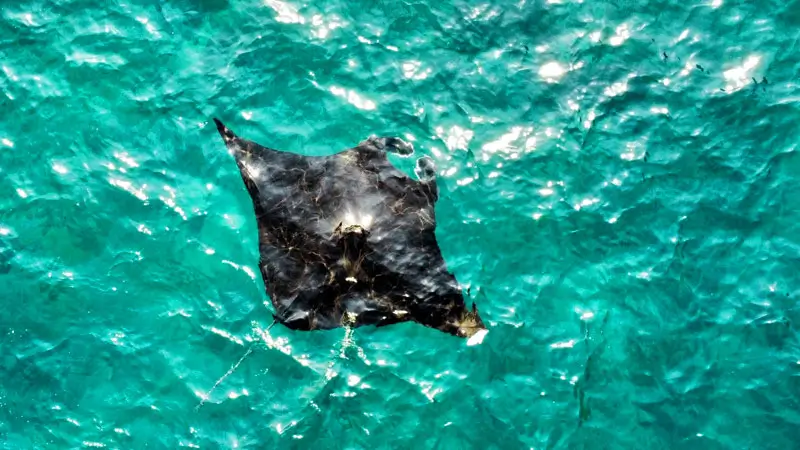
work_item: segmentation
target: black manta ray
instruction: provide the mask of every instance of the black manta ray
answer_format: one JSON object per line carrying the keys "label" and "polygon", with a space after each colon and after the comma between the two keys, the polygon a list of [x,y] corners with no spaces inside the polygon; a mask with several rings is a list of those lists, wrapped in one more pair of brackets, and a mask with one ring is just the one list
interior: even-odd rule
{"label": "black manta ray", "polygon": [[215,118],[216,125],[229,151],[234,157],[254,207],[258,229],[260,257],[259,265],[267,293],[275,309],[275,320],[294,330],[332,329],[344,326],[385,325],[411,321],[460,337],[480,337],[487,332],[474,304],[468,309],[455,277],[447,269],[436,240],[434,206],[439,196],[433,163],[429,158],[420,158],[416,164],[417,181],[395,168],[387,158],[387,151],[410,156],[414,147],[398,138],[373,136],[354,147],[329,156],[306,156],[265,147],[239,137]]}

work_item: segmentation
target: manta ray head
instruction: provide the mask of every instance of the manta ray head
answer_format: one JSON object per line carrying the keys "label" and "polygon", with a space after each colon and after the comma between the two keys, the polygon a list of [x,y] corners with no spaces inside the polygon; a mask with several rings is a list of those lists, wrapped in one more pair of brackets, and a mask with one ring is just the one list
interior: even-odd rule
{"label": "manta ray head", "polygon": [[335,238],[342,252],[342,258],[341,262],[345,275],[347,281],[354,282],[366,275],[362,273],[362,262],[367,252],[369,231],[360,225],[354,225],[344,226],[341,222],[334,232]]}
{"label": "manta ray head", "polygon": [[343,246],[346,254],[354,252],[359,253],[364,250],[369,236],[369,231],[358,224],[345,226],[341,222],[334,231],[339,244]]}

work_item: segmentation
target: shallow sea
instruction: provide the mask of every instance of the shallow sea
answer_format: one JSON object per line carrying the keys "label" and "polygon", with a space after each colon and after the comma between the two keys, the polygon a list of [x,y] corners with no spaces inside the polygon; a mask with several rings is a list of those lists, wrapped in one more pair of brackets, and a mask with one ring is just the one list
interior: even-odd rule
{"label": "shallow sea", "polygon": [[[664,2],[551,0],[422,2],[251,0],[3,1],[0,27],[0,448],[103,448],[790,449],[800,440],[800,259],[800,1],[669,0]],[[327,154],[354,145],[370,134],[403,136],[438,164],[437,236],[448,266],[473,297],[490,331],[481,345],[466,346],[464,341],[414,324],[301,334],[275,325],[257,266],[257,235],[251,205],[234,163],[209,120],[214,116],[261,144],[306,154]],[[392,158],[400,169],[412,174],[413,159]],[[252,351],[228,377],[223,377],[251,347]]]}

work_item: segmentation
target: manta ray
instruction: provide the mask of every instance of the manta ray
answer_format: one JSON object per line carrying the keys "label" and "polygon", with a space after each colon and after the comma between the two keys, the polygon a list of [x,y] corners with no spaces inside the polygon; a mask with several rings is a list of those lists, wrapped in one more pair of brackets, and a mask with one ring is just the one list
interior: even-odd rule
{"label": "manta ray", "polygon": [[305,331],[372,325],[379,327],[410,321],[459,337],[481,339],[487,331],[474,303],[468,308],[454,275],[448,271],[435,236],[435,205],[438,195],[434,163],[426,156],[416,161],[416,181],[394,167],[387,157],[388,151],[407,157],[415,152],[413,146],[399,138],[371,136],[356,146],[328,156],[307,156],[266,147],[236,135],[216,117],[214,122],[229,152],[234,158],[253,205],[258,232],[259,266],[266,292],[272,302],[274,321],[294,330]]}

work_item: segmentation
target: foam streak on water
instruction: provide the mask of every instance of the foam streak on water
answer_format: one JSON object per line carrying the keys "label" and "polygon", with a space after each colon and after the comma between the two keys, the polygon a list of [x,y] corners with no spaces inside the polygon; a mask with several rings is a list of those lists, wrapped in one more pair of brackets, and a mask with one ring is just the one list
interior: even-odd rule
{"label": "foam streak on water", "polygon": [[[0,437],[7,448],[178,448],[371,448],[391,442],[402,448],[795,448],[797,443],[800,360],[798,296],[800,95],[797,2],[520,0],[434,2],[253,0],[85,2],[31,0],[4,4],[0,18],[0,294]],[[449,268],[470,291],[490,331],[475,345],[417,325],[304,334],[274,326],[259,272],[255,222],[236,166],[209,122],[219,116],[244,136],[274,147],[316,155],[351,146],[372,134],[401,136],[436,162],[440,189],[437,236]],[[413,174],[414,159],[392,158],[401,170]]]}

